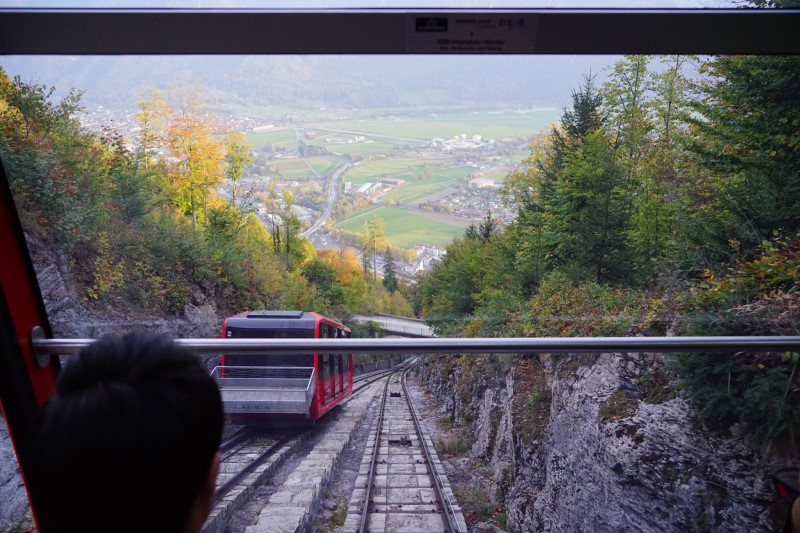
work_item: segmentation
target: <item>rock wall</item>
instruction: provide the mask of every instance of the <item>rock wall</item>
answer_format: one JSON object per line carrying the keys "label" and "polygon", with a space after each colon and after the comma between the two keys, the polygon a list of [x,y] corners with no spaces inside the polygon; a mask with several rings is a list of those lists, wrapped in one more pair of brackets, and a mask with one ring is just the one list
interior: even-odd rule
{"label": "rock wall", "polygon": [[772,469],[791,460],[756,448],[733,435],[708,431],[695,408],[675,391],[673,382],[652,386],[652,369],[663,363],[659,356],[648,354],[606,354],[592,355],[555,355],[503,365],[483,364],[484,371],[465,371],[463,367],[429,359],[422,369],[430,390],[455,422],[468,425],[475,438],[470,454],[479,483],[504,506],[508,530],[553,532],[570,531],[697,531],[773,531],[786,516],[776,502],[769,475]]}

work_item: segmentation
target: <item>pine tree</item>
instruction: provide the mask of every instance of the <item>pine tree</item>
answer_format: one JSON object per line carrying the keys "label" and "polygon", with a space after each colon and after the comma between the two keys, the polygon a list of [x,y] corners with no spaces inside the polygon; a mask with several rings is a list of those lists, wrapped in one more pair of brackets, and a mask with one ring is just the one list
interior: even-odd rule
{"label": "pine tree", "polygon": [[800,56],[720,56],[706,66],[711,81],[703,87],[704,97],[696,106],[696,111],[702,114],[702,119],[692,120],[696,131],[695,141],[688,146],[696,155],[701,165],[711,172],[711,176],[698,187],[699,204],[688,230],[688,237],[705,245],[716,244],[720,253],[730,250],[729,243],[735,241],[745,253],[750,254],[775,232],[793,233],[800,229],[800,219],[797,207],[800,203],[800,74]]}
{"label": "pine tree", "polygon": [[393,257],[391,250],[387,247],[384,257],[385,262],[383,270],[383,285],[392,295],[399,288],[399,284],[395,268]]}

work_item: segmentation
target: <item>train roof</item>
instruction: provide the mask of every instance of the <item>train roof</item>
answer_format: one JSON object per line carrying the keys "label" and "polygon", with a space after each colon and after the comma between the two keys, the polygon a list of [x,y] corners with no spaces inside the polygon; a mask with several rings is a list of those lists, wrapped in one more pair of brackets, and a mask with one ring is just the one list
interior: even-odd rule
{"label": "train roof", "polygon": [[239,314],[228,318],[225,322],[225,327],[248,328],[257,328],[272,327],[278,329],[311,329],[315,327],[316,323],[320,320],[337,325],[349,330],[348,328],[336,320],[325,317],[314,312],[283,310],[255,310]]}

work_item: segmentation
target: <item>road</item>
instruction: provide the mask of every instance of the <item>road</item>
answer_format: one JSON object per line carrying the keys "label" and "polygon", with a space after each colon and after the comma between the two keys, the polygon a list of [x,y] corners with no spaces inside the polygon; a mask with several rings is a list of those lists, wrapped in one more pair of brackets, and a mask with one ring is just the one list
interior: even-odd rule
{"label": "road", "polygon": [[308,229],[301,233],[301,237],[307,238],[310,236],[326,223],[330,216],[338,194],[338,184],[339,180],[346,170],[351,167],[351,163],[347,162],[335,170],[331,178],[329,184],[329,189],[326,208],[325,208],[317,221]]}
{"label": "road", "polygon": [[417,337],[436,337],[431,327],[424,322],[413,318],[381,314],[379,315],[357,315],[353,316],[353,320],[360,323],[371,322],[378,322],[386,332],[402,336]]}

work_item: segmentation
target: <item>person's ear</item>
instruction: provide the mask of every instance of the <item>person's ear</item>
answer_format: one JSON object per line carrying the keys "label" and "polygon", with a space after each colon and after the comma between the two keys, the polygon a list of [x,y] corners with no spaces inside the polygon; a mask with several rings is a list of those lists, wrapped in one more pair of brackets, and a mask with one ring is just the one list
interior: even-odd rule
{"label": "person's ear", "polygon": [[220,452],[218,450],[212,459],[206,478],[200,487],[194,504],[192,508],[186,525],[183,529],[184,533],[198,533],[202,527],[212,508],[216,489],[216,481],[219,470],[221,458]]}
{"label": "person's ear", "polygon": [[205,486],[206,490],[210,493],[212,500],[216,489],[216,482],[220,466],[221,459],[221,455],[218,450],[212,460]]}

